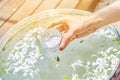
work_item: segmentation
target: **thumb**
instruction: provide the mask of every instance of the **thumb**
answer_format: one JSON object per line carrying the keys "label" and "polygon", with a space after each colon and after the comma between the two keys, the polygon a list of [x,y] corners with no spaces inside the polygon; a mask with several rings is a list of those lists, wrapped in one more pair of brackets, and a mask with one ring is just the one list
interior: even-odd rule
{"label": "thumb", "polygon": [[68,30],[68,32],[64,33],[60,44],[60,50],[66,49],[65,48],[69,43],[71,41],[74,34],[72,30]]}

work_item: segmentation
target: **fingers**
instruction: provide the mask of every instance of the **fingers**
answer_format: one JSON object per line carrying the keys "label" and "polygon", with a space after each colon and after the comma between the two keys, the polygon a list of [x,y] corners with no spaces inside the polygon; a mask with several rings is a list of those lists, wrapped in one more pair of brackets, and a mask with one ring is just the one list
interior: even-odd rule
{"label": "fingers", "polygon": [[64,32],[62,31],[66,32],[69,28],[67,24],[65,19],[63,18],[61,18],[57,20],[52,22],[48,25],[46,29],[52,28],[56,28],[57,29],[61,32]]}
{"label": "fingers", "polygon": [[92,32],[93,31],[87,31],[86,33],[76,34],[72,31],[74,30],[69,30],[68,32],[64,34],[62,40],[60,44],[60,50],[62,50],[66,48],[66,47],[72,40],[80,38],[85,36]]}
{"label": "fingers", "polygon": [[73,36],[72,40],[76,39],[81,37],[81,35],[79,34],[77,34]]}
{"label": "fingers", "polygon": [[52,28],[57,25],[62,24],[66,23],[64,22],[66,21],[62,19],[58,19],[60,20],[57,20],[51,23],[47,28]]}
{"label": "fingers", "polygon": [[65,24],[66,24],[66,22],[64,18],[61,18],[57,20],[50,23],[47,27],[47,29],[51,28],[56,27],[59,29]]}
{"label": "fingers", "polygon": [[71,41],[74,34],[72,31],[73,30],[69,30],[68,32],[63,35],[62,40],[60,44],[60,50],[63,50],[70,42]]}
{"label": "fingers", "polygon": [[86,36],[96,31],[98,29],[90,28],[88,29],[87,29],[83,32],[79,33],[79,38]]}
{"label": "fingers", "polygon": [[59,25],[58,25],[57,29],[61,32],[67,32],[69,28],[67,24],[61,24]]}

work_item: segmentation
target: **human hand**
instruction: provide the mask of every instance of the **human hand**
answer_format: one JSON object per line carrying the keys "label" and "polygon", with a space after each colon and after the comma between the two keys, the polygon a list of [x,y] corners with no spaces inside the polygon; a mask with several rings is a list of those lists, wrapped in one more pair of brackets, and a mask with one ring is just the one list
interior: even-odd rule
{"label": "human hand", "polygon": [[116,2],[110,5],[109,6],[99,10],[95,12],[90,15],[86,16],[67,16],[59,19],[51,23],[48,27],[49,28],[51,28],[57,25],[59,25],[58,31],[59,30],[64,32],[63,35],[60,45],[60,49],[62,50],[67,46],[69,42],[77,38],[79,38],[87,35],[95,31],[99,28],[106,25],[120,20],[120,5],[117,4],[120,4],[120,1],[118,0]]}
{"label": "human hand", "polygon": [[86,16],[67,16],[63,17],[51,23],[48,27],[49,28],[51,28],[57,25],[59,26],[57,29],[62,32],[63,32],[62,37],[62,39],[60,45],[60,50],[62,50],[73,40],[77,38],[80,38],[89,34],[95,31],[97,30],[95,29],[98,29],[93,26],[91,25],[93,25],[92,20],[91,22],[90,20],[88,24],[88,19],[90,17]]}

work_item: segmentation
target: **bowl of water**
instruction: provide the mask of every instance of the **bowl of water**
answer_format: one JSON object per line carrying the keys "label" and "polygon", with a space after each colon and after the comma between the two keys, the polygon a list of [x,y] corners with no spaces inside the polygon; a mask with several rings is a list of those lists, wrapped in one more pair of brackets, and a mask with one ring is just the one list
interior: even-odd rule
{"label": "bowl of water", "polygon": [[0,42],[0,80],[107,80],[109,77],[113,72],[119,60],[120,54],[120,47],[119,36],[117,32],[113,26],[109,25],[108,25],[85,37],[77,39],[73,41],[69,44],[65,50],[61,51],[59,51],[59,45],[61,38],[62,33],[55,29],[52,29],[45,31],[45,27],[47,26],[53,21],[66,15],[79,16],[89,15],[92,14],[86,11],[71,9],[56,9],[54,10],[44,11],[26,18],[19,22],[15,25],[13,27],[9,32],[4,35]]}

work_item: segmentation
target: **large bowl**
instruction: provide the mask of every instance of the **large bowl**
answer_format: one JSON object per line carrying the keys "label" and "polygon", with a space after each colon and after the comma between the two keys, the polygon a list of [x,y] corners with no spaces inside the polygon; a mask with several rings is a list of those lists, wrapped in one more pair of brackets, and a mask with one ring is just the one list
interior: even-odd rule
{"label": "large bowl", "polygon": [[86,37],[75,40],[69,44],[65,50],[61,51],[57,50],[52,52],[52,53],[47,51],[49,50],[42,48],[39,38],[38,39],[40,29],[45,27],[51,22],[61,17],[68,15],[73,15],[73,16],[77,15],[82,16],[86,15],[90,15],[91,13],[84,11],[72,9],[60,9],[58,10],[51,10],[43,12],[36,14],[24,19],[15,25],[0,41],[0,80],[107,80],[108,78],[111,74],[117,64],[118,60],[119,60],[120,48],[118,33],[116,31],[111,25],[106,26],[100,29],[94,33],[87,36]]}

